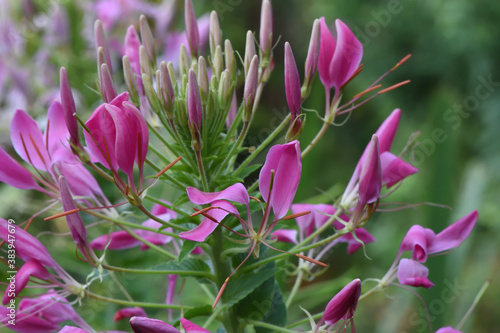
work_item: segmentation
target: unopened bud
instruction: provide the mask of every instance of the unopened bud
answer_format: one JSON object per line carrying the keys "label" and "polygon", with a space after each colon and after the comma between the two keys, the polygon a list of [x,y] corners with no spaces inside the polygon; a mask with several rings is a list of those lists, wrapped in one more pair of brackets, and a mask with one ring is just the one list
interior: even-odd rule
{"label": "unopened bud", "polygon": [[221,75],[218,91],[218,100],[222,110],[226,110],[226,109],[231,101],[232,94],[231,87],[231,83],[230,74],[228,70],[224,70],[224,71]]}
{"label": "unopened bud", "polygon": [[186,33],[187,39],[189,43],[191,54],[195,59],[198,57],[199,41],[199,31],[197,21],[192,2],[191,0],[185,0],[185,10],[184,14],[185,22]]}
{"label": "unopened bud", "polygon": [[186,48],[184,44],[182,44],[180,50],[179,69],[180,75],[187,75],[190,68],[190,63],[189,56],[188,56]]}
{"label": "unopened bud", "polygon": [[226,67],[230,72],[232,80],[236,80],[237,70],[236,63],[233,50],[232,45],[230,41],[226,39],[225,42],[225,63]]}
{"label": "unopened bud", "polygon": [[209,88],[208,76],[206,62],[204,58],[205,57],[200,56],[198,62],[198,82],[200,89],[202,104],[205,104],[207,99]]}
{"label": "unopened bud", "polygon": [[113,80],[108,66],[105,63],[101,65],[100,77],[99,80],[104,99],[106,103],[110,103],[117,95],[116,90],[114,86]]}
{"label": "unopened bud", "polygon": [[189,71],[187,93],[186,97],[187,101],[187,107],[190,124],[190,127],[197,132],[201,129],[203,112],[202,107],[199,87],[194,70],[190,69]]}
{"label": "unopened bud", "polygon": [[152,84],[152,78],[147,75],[146,73],[142,74],[142,79],[144,87],[144,90],[150,106],[155,113],[159,113],[160,110],[157,96]]}
{"label": "unopened bud", "polygon": [[259,37],[260,45],[260,49],[264,59],[266,58],[270,58],[271,51],[272,47],[273,27],[273,22],[271,2],[268,0],[263,0],[262,3],[261,11],[260,32]]}
{"label": "unopened bud", "polygon": [[154,45],[154,38],[149,25],[145,16],[141,14],[140,19],[140,29],[142,44],[145,47],[150,63],[154,64],[155,62]]}
{"label": "unopened bud", "polygon": [[285,88],[287,103],[289,107],[291,113],[291,117],[292,123],[300,115],[301,105],[301,92],[300,79],[297,67],[294,58],[292,50],[288,42],[286,41],[284,55],[285,53],[285,61],[284,59],[285,67],[284,75],[285,81]]}
{"label": "unopened bud", "polygon": [[243,118],[245,122],[250,121],[252,115],[252,111],[254,104],[259,78],[258,69],[259,64],[258,57],[255,55],[250,64],[245,82],[244,91],[244,97],[243,101],[244,105],[244,114]]}
{"label": "unopened bud", "polygon": [[65,122],[69,132],[72,145],[79,146],[78,127],[77,121],[75,116],[76,108],[72,92],[70,87],[66,70],[63,66],[60,70],[60,94],[61,102],[63,110]]}
{"label": "unopened bud", "polygon": [[309,46],[307,55],[305,63],[305,72],[304,83],[302,87],[302,98],[303,100],[308,97],[311,89],[311,84],[314,77],[317,71],[319,55],[320,47],[320,23],[318,19],[316,19],[313,24]]}
{"label": "unopened bud", "polygon": [[247,75],[250,64],[253,58],[256,54],[254,36],[252,32],[248,30],[246,37],[246,44],[245,51],[244,64],[245,76]]}
{"label": "unopened bud", "polygon": [[124,73],[124,79],[131,99],[134,105],[139,105],[139,98],[137,84],[137,80],[140,79],[133,71],[128,57],[127,56],[123,56],[122,60]]}
{"label": "unopened bud", "polygon": [[[99,48],[101,48],[102,46],[105,56],[105,63],[107,64],[111,74],[112,74],[112,67],[111,60],[109,52],[109,49],[104,29],[100,20],[96,20],[96,21],[94,25],[94,30],[96,46],[97,51],[99,52]],[[101,67],[99,66],[98,70]]]}
{"label": "unopened bud", "polygon": [[223,70],[223,61],[222,50],[220,46],[217,46],[216,48],[215,55],[213,61],[214,75],[218,76],[219,78]]}
{"label": "unopened bud", "polygon": [[222,37],[222,33],[220,27],[217,13],[213,10],[210,15],[210,28],[209,32],[210,36],[209,39],[210,49],[210,53],[213,57],[215,53],[215,48],[219,45],[221,45]]}
{"label": "unopened bud", "polygon": [[163,61],[160,65],[160,90],[163,103],[166,113],[167,119],[173,119],[174,101],[175,96],[174,95],[174,91],[173,87],[168,71],[166,63]]}
{"label": "unopened bud", "polygon": [[171,61],[170,60],[167,64],[167,68],[170,79],[173,87],[175,87],[177,84],[177,78],[174,67]]}

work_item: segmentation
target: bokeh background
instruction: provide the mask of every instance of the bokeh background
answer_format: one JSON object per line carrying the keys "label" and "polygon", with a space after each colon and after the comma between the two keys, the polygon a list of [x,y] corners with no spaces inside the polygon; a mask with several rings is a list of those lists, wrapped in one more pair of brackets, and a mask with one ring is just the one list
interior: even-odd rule
{"label": "bokeh background", "polygon": [[[399,190],[384,201],[412,204],[431,203],[408,209],[375,214],[366,228],[378,239],[367,247],[368,259],[360,252],[348,257],[342,246],[329,254],[330,269],[317,280],[304,284],[295,302],[313,313],[322,310],[327,302],[342,286],[353,278],[381,278],[393,261],[402,238],[412,224],[419,224],[438,231],[473,209],[478,209],[480,218],[470,238],[458,249],[447,255],[430,258],[426,264],[435,287],[429,290],[416,290],[427,303],[433,328],[457,325],[467,311],[484,282],[491,278],[491,285],[462,329],[466,332],[497,332],[499,324],[500,222],[500,141],[497,136],[500,131],[500,7],[495,0],[464,0],[446,1],[406,0],[364,1],[359,0],[279,1],[273,2],[275,40],[280,37],[275,49],[276,68],[263,96],[261,106],[248,138],[248,145],[258,144],[287,113],[283,81],[283,43],[290,41],[301,76],[313,20],[323,15],[331,26],[337,17],[348,24],[364,45],[364,70],[347,88],[344,95],[348,97],[360,92],[407,54],[412,53],[411,59],[383,81],[385,87],[410,78],[410,84],[383,95],[356,110],[344,126],[330,128],[320,144],[304,160],[303,174],[296,202],[330,202],[341,194],[361,153],[375,130],[395,107],[403,110],[400,127],[393,146],[393,152],[400,152],[413,132],[420,131],[420,145],[409,156],[421,171],[405,181]],[[15,108],[23,108],[43,123],[48,101],[58,93],[58,67],[65,66],[68,70],[71,85],[78,92],[79,114],[91,112],[100,98],[90,87],[95,87],[96,67],[93,45],[92,28],[100,1],[43,0],[0,0],[0,143],[9,151],[9,120]],[[417,296],[392,286],[385,294],[377,294],[360,303],[355,319],[358,332],[429,332],[424,309]],[[246,30],[259,31],[260,1],[226,0],[193,1],[199,16],[213,9],[218,10],[223,37],[231,40],[234,48],[243,56]],[[0,184],[0,216],[22,221],[41,208],[44,202],[37,194],[24,192]],[[137,25],[139,12],[123,5],[119,14],[111,12],[98,13],[110,21],[109,34],[119,45],[129,24]],[[79,276],[85,265],[71,259],[75,250],[69,237],[59,237],[48,248],[72,274]],[[114,305],[91,304],[84,302],[81,313],[100,330],[116,328],[108,321],[117,309]],[[151,20],[171,20],[169,30],[183,30],[183,2],[163,2],[159,10],[146,13]],[[133,278],[126,287],[131,294],[146,300],[157,300],[158,292],[164,293],[165,287],[161,280],[147,283],[140,278]],[[111,261],[132,266],[153,260],[136,251],[110,253]],[[303,108],[324,113],[324,91],[317,78],[312,93]],[[301,139],[304,148],[320,128],[321,122],[314,112],[306,112],[306,127]],[[64,232],[64,223],[48,223],[40,220],[32,227],[37,231]],[[187,280],[183,296],[196,300],[196,285]],[[291,318],[304,316],[297,305],[292,307]],[[39,237],[44,243],[54,238],[43,234]],[[167,27],[158,26],[158,34],[166,33]],[[283,277],[283,286],[294,281]],[[115,327],[128,329],[125,323]]]}

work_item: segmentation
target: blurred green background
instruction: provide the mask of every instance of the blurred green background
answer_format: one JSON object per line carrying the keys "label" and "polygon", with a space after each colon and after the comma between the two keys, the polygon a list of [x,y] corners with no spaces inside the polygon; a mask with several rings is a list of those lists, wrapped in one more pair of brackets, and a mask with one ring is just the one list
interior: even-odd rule
{"label": "blurred green background", "polygon": [[[303,317],[299,304],[312,313],[322,310],[331,297],[352,278],[381,278],[392,263],[405,232],[415,223],[438,231],[475,208],[479,210],[479,220],[470,238],[458,249],[449,254],[430,258],[426,264],[435,287],[429,290],[416,289],[427,303],[434,330],[443,326],[456,326],[471,305],[476,294],[487,279],[492,278],[491,285],[462,330],[466,332],[498,332],[500,287],[498,281],[500,270],[500,224],[498,220],[500,196],[500,141],[497,137],[500,130],[500,7],[495,0],[415,1],[410,0],[364,1],[357,0],[275,1],[273,3],[275,40],[280,38],[275,49],[276,68],[262,98],[261,106],[248,138],[248,145],[258,144],[287,113],[283,81],[283,43],[290,41],[301,76],[313,20],[323,16],[331,26],[338,17],[353,30],[364,46],[364,70],[347,88],[344,95],[348,98],[363,90],[372,82],[410,52],[412,58],[382,82],[385,87],[410,78],[410,84],[381,96],[356,110],[344,127],[331,127],[322,141],[303,162],[303,174],[295,202],[330,202],[341,193],[370,137],[394,108],[402,108],[402,120],[391,151],[398,153],[405,145],[412,132],[419,131],[421,144],[413,153],[413,163],[421,171],[405,181],[401,188],[382,202],[429,203],[448,205],[452,210],[426,205],[394,212],[381,212],[374,215],[367,228],[378,240],[367,247],[368,260],[361,251],[348,257],[342,244],[329,254],[327,261],[330,265],[328,272],[302,288],[291,311],[291,318]],[[359,332],[429,332],[422,304],[413,294],[392,286],[385,295],[377,294],[360,303],[354,320]],[[91,20],[74,1],[61,1],[70,18],[70,38],[49,61],[54,70],[48,80],[57,88],[57,67],[67,66],[72,86],[79,91],[82,108],[91,110],[99,97],[86,86],[94,86],[95,71],[94,51],[83,36]],[[214,0],[194,2],[197,15],[217,9],[224,38],[231,39],[234,48],[243,56],[246,30],[259,31],[260,1]],[[38,195],[0,186],[0,217],[22,219],[36,211],[43,204]],[[114,329],[112,322],[103,323],[117,310],[116,306],[84,302],[82,313],[100,329]],[[83,265],[70,259],[75,250],[67,236],[52,244],[48,249],[76,276]],[[127,289],[134,295],[146,300],[158,300],[158,290],[165,291],[164,279],[145,283],[141,278],[134,278]],[[154,260],[134,250],[111,253],[113,262],[132,265]],[[313,112],[307,112],[306,128],[300,140],[304,149],[320,128],[321,122]],[[323,114],[324,92],[318,77],[311,96],[303,106]],[[31,94],[29,110],[33,115],[42,114],[45,106],[36,98],[49,87],[38,86]],[[28,66],[41,42],[34,37],[28,41],[26,51],[19,63]],[[196,300],[197,287],[189,280],[182,295]],[[174,28],[183,26],[182,1],[177,2]],[[116,26],[111,34],[122,40],[125,29]],[[40,229],[61,230],[57,224],[45,225],[40,220]],[[4,123],[1,141],[5,148],[9,141]],[[34,1],[35,12],[44,10],[43,2]],[[131,17],[122,24],[137,23],[137,17]],[[294,282],[284,277],[283,285]],[[119,324],[120,328],[127,329],[128,324]],[[23,19],[20,10],[16,19]],[[373,285],[367,281],[366,290]],[[42,236],[44,242],[52,238]]]}

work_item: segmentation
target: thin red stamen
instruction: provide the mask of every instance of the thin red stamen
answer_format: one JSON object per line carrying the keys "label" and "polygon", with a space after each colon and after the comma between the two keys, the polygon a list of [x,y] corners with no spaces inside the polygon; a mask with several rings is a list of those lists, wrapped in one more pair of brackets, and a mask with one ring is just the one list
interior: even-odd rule
{"label": "thin red stamen", "polygon": [[155,178],[157,178],[159,177],[168,170],[179,161],[182,157],[183,156],[180,156],[178,157],[170,163],[164,168],[156,175],[155,174]]}
{"label": "thin red stamen", "polygon": [[299,253],[293,253],[276,248],[272,246],[261,240],[261,243],[270,248],[276,251],[293,255],[305,260],[313,263],[323,267],[328,267],[328,265],[324,263],[311,258],[306,256]]}
{"label": "thin red stamen", "polygon": [[410,80],[406,80],[399,83],[384,89],[380,90],[377,94],[379,94],[379,95],[384,93],[395,89],[399,87],[407,84],[411,82]]}
{"label": "thin red stamen", "polygon": [[303,212],[294,214],[286,216],[281,220],[287,220],[294,219],[298,217],[300,217],[311,213],[311,211],[305,211]]}
{"label": "thin red stamen", "polygon": [[79,212],[81,210],[78,208],[76,208],[65,212],[59,213],[49,217],[44,218],[45,221],[54,219],[65,216],[69,215],[73,213]]}
{"label": "thin red stamen", "polygon": [[368,93],[381,87],[383,86],[380,84],[377,85],[372,87],[370,87],[368,88],[362,92],[359,93],[354,96],[353,99],[357,99],[362,96]]}
{"label": "thin red stamen", "polygon": [[392,71],[394,71],[396,69],[405,62],[411,57],[411,54],[409,54],[407,55],[398,62],[391,70]]}

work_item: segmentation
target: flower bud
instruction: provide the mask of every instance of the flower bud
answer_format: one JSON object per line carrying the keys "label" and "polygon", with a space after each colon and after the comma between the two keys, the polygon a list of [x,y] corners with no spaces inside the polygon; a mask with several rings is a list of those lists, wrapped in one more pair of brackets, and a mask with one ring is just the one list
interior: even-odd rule
{"label": "flower bud", "polygon": [[223,70],[223,61],[222,50],[220,46],[217,46],[216,48],[215,55],[213,61],[214,75],[219,78]]}
{"label": "flower bud", "polygon": [[231,83],[229,70],[225,69],[221,76],[219,83],[218,94],[218,99],[220,106],[222,110],[226,110],[226,109],[231,101],[232,94],[231,87]]}
{"label": "flower bud", "polygon": [[243,101],[244,105],[244,114],[243,118],[245,122],[250,121],[252,115],[252,111],[254,103],[255,97],[259,79],[258,67],[259,65],[258,56],[255,55],[252,60],[245,80],[244,93],[244,97]]}
{"label": "flower bud", "polygon": [[177,78],[175,70],[173,65],[171,61],[170,60],[167,64],[167,68],[171,83],[172,83],[172,87],[176,87],[177,83]]}
{"label": "flower bud", "polygon": [[64,113],[64,119],[70,135],[70,141],[73,146],[80,146],[78,132],[78,128],[77,121],[75,116],[76,112],[76,108],[70,85],[69,84],[66,70],[63,66],[60,70],[60,94],[61,102]]}
{"label": "flower bud", "polygon": [[196,58],[198,57],[199,45],[200,44],[199,37],[199,31],[197,21],[192,2],[191,0],[185,0],[185,13],[184,11],[185,24],[187,40],[188,40],[192,56]]}
{"label": "flower bud", "polygon": [[328,325],[335,325],[340,319],[344,318],[345,320],[352,319],[357,306],[358,300],[360,296],[361,290],[361,282],[358,278],[348,284],[332,298],[326,307],[323,315],[321,321],[326,323]]}
{"label": "flower bud", "polygon": [[285,58],[284,63],[285,67],[285,71],[284,75],[285,79],[285,86],[286,96],[287,102],[291,113],[292,119],[291,117],[292,122],[300,115],[301,103],[301,91],[300,80],[298,71],[293,54],[292,49],[287,41],[285,44],[285,52],[284,50]]}
{"label": "flower bud", "polygon": [[146,50],[146,49],[142,44],[139,48],[139,56],[141,71],[142,74],[147,74],[147,75],[151,80],[153,77],[153,73]]}
{"label": "flower bud", "polygon": [[152,84],[152,78],[148,76],[150,75],[144,74],[142,74],[142,79],[144,87],[144,91],[147,99],[151,108],[155,113],[159,113],[160,110],[158,97],[157,96]]}
{"label": "flower bud", "polygon": [[256,54],[254,37],[252,32],[248,31],[246,36],[246,40],[245,53],[244,62],[245,76],[247,75],[250,65],[251,61]]}
{"label": "flower bud", "polygon": [[204,57],[200,56],[198,62],[198,82],[200,89],[202,105],[206,103],[209,89],[208,75],[207,72],[206,62]]}
{"label": "flower bud", "polygon": [[131,327],[134,333],[147,333],[151,332],[164,333],[178,333],[179,331],[174,327],[160,320],[156,319],[151,319],[146,317],[142,317],[134,316],[129,321]]}
{"label": "flower bud", "polygon": [[166,117],[170,120],[173,119],[173,115],[175,99],[174,91],[173,87],[168,71],[166,63],[163,61],[160,65],[160,81],[159,79],[160,86],[160,90],[161,96],[166,113]]}
{"label": "flower bud", "polygon": [[141,14],[140,19],[140,29],[142,44],[145,47],[150,63],[154,64],[155,62],[154,45],[154,38],[149,25],[145,16]]}
{"label": "flower bud", "polygon": [[305,63],[305,74],[302,96],[303,100],[308,97],[311,89],[311,84],[318,67],[318,62],[320,47],[320,23],[318,19],[316,19],[313,24],[309,46],[307,55]]}
{"label": "flower bud", "polygon": [[139,97],[138,93],[137,80],[141,80],[139,76],[135,74],[132,68],[129,58],[125,55],[122,59],[124,74],[124,79],[133,104],[138,105],[139,105]]}
{"label": "flower bud", "polygon": [[260,32],[259,36],[260,46],[260,50],[262,54],[262,59],[270,58],[272,50],[273,25],[271,0],[263,0],[262,2],[260,24]]}
{"label": "flower bud", "polygon": [[106,103],[110,103],[117,95],[111,75],[109,68],[106,63],[105,63],[101,65],[100,78],[99,78],[101,89],[104,99]]}
{"label": "flower bud", "polygon": [[189,71],[187,93],[187,107],[190,125],[191,128],[198,132],[201,128],[202,122],[202,117],[203,113],[200,95],[200,91],[194,70],[190,69]]}
{"label": "flower bud", "polygon": [[[112,67],[111,60],[109,52],[109,49],[106,37],[102,24],[100,20],[96,20],[95,24],[94,25],[94,32],[96,44],[96,48],[98,51],[100,47],[102,47],[104,51],[106,62],[109,68],[111,75],[112,73]],[[99,70],[100,66],[100,64],[98,68]]]}
{"label": "flower bud", "polygon": [[359,194],[358,205],[363,205],[375,202],[379,198],[382,185],[381,165],[380,160],[378,137],[373,135],[369,145],[366,157],[363,165],[361,169],[358,192]]}
{"label": "flower bud", "polygon": [[226,39],[225,42],[225,63],[226,69],[230,70],[231,78],[232,80],[236,80],[237,72],[237,68],[233,50],[232,45],[230,41]]}
{"label": "flower bud", "polygon": [[216,12],[217,11],[212,11],[210,15],[210,25],[209,32],[210,38],[209,36],[210,52],[213,58],[215,53],[215,48],[220,45],[221,45],[222,38],[222,34],[219,23],[218,16]]}
{"label": "flower bud", "polygon": [[186,49],[184,44],[182,44],[180,49],[180,53],[179,58],[180,56],[179,63],[179,72],[181,76],[183,75],[187,75],[190,68],[190,60]]}

